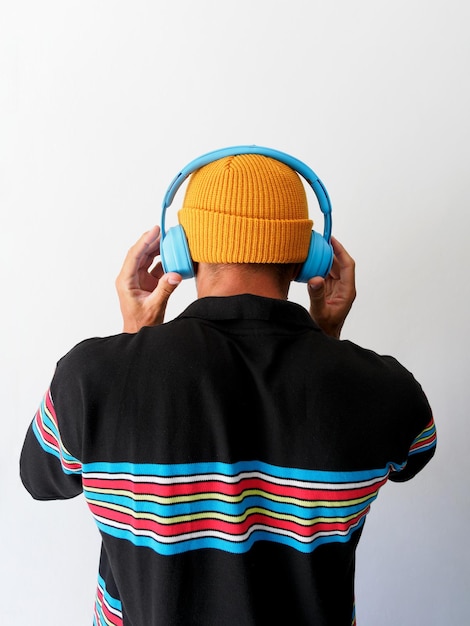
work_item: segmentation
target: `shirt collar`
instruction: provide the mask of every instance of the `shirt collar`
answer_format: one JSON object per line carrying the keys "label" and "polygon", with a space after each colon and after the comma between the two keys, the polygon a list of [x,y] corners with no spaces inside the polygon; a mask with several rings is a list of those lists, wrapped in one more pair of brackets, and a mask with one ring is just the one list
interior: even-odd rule
{"label": "shirt collar", "polygon": [[262,320],[274,322],[282,322],[287,324],[314,328],[318,328],[306,310],[301,306],[295,303],[278,299],[274,299],[248,294],[222,297],[207,297],[196,300],[182,313],[177,317],[182,318],[194,317],[213,320],[232,320],[236,319],[253,320]]}

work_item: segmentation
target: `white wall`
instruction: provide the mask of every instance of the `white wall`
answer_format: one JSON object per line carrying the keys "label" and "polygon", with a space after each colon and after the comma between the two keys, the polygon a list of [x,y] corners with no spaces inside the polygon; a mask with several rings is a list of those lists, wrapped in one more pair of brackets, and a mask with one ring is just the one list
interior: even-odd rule
{"label": "white wall", "polygon": [[[469,8],[465,0],[340,0],[134,1],[6,0],[0,3],[0,216],[2,296],[1,403],[3,407],[0,465],[1,492],[0,623],[11,625],[81,626],[90,623],[100,540],[83,501],[35,503],[21,487],[16,469],[22,440],[59,357],[83,337],[119,333],[120,321],[113,283],[127,249],[142,232],[159,220],[161,197],[174,174],[190,160],[206,151],[232,144],[255,143],[287,151],[308,163],[327,184],[334,207],[334,232],[357,259],[358,298],[343,335],[378,351],[396,355],[420,380],[434,408],[439,432],[438,454],[426,471],[408,485],[387,485],[372,510],[358,554],[357,607],[359,626],[463,625],[470,611],[468,517],[469,436],[468,282],[469,132]],[[177,290],[168,312],[173,317],[194,297],[194,287],[187,282]],[[306,304],[304,287],[294,287],[292,298]],[[323,222],[314,203],[312,213],[320,230]]]}

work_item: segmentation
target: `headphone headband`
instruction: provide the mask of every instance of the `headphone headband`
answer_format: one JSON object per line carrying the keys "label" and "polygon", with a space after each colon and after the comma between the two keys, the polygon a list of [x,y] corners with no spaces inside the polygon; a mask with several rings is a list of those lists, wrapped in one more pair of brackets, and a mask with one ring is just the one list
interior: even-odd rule
{"label": "headphone headband", "polygon": [[286,153],[270,148],[252,145],[240,145],[211,151],[193,160],[178,173],[170,184],[165,194],[162,205],[161,224],[162,240],[166,233],[165,224],[166,210],[171,204],[178,190],[184,182],[193,172],[210,163],[228,156],[235,156],[243,154],[257,154],[272,158],[285,164],[302,176],[312,188],[316,196],[325,221],[323,237],[329,243],[331,239],[332,222],[331,217],[332,206],[326,188],[313,170],[300,160]]}

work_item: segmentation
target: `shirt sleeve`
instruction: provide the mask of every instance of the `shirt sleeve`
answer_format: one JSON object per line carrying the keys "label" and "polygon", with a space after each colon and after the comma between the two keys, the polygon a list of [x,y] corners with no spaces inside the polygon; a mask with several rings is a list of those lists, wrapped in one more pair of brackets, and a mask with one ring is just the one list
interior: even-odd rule
{"label": "shirt sleeve", "polygon": [[435,423],[432,415],[426,427],[421,431],[411,444],[406,462],[401,469],[395,470],[390,473],[389,479],[394,482],[404,482],[412,478],[423,469],[426,464],[431,460],[435,453],[437,440]]}
{"label": "shirt sleeve", "polygon": [[62,438],[51,392],[49,389],[43,399],[28,430],[22,450],[20,460],[20,474],[22,482],[32,497],[39,500],[66,499],[74,497],[82,492],[82,484],[81,480],[82,466],[81,462],[67,450]]}
{"label": "shirt sleeve", "polygon": [[113,385],[115,373],[121,366],[121,360],[115,358],[115,351],[110,351],[105,348],[110,340],[113,346],[116,338],[92,338],[81,342],[75,346],[58,361],[49,389],[44,396],[40,405],[28,430],[20,458],[20,475],[24,485],[33,497],[42,500],[73,498],[82,492],[82,464],[86,462],[87,446],[87,420],[93,418],[100,409],[100,402],[107,402],[107,393],[101,393],[103,385]]}

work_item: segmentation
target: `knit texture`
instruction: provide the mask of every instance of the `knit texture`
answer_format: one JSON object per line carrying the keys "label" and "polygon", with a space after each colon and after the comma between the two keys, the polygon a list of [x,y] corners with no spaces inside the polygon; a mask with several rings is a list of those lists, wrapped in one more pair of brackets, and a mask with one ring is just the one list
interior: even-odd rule
{"label": "knit texture", "polygon": [[280,263],[303,262],[307,256],[313,223],[308,217],[308,206],[304,186],[298,174],[288,166],[274,159],[255,154],[244,154],[219,159],[195,171],[189,181],[183,205],[178,214],[179,221],[185,231],[192,259],[197,262],[218,263]]}

